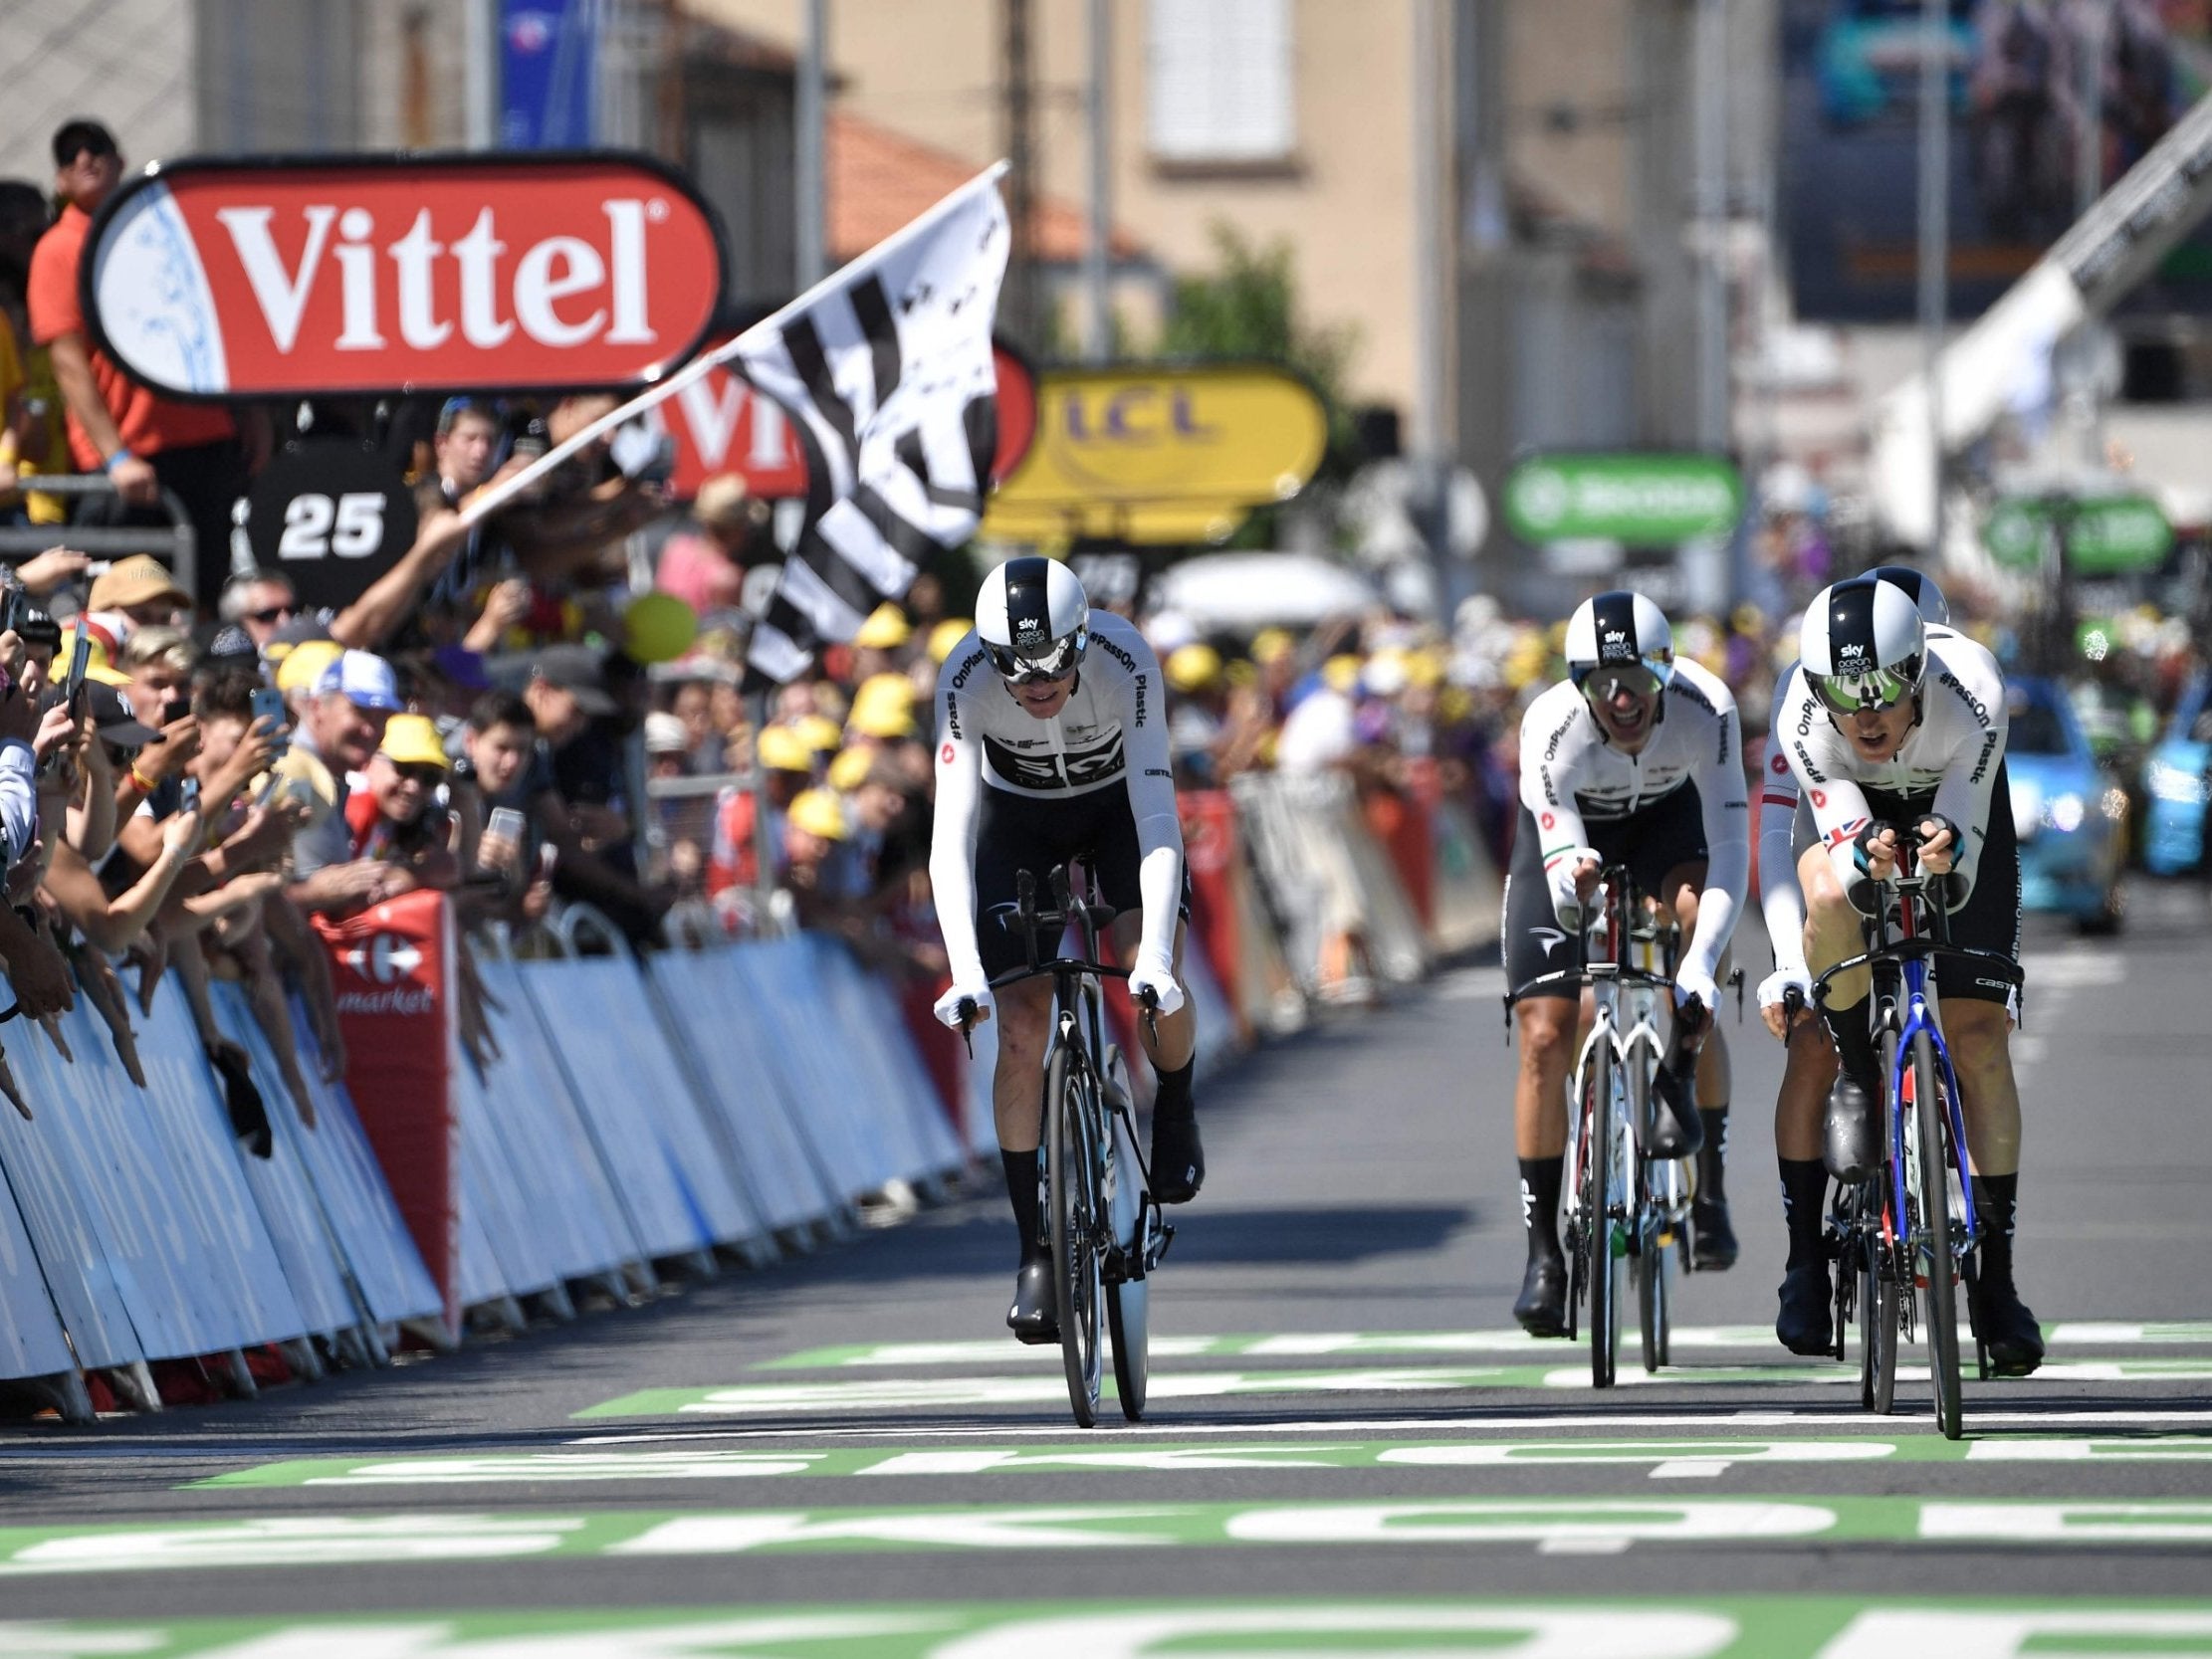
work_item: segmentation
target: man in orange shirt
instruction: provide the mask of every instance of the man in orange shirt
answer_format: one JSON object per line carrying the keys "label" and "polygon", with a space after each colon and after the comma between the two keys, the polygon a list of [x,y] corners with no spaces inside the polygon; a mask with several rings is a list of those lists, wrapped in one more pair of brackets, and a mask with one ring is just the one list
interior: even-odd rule
{"label": "man in orange shirt", "polygon": [[[27,297],[33,340],[48,349],[67,408],[70,448],[78,472],[106,472],[116,486],[116,496],[82,498],[76,518],[79,523],[166,525],[162,491],[175,492],[195,529],[198,570],[196,600],[211,614],[226,571],[232,506],[248,485],[250,462],[231,413],[220,406],[184,404],[159,398],[127,378],[108,356],[92,347],[79,298],[79,266],[93,216],[118,185],[124,163],[112,135],[99,122],[80,119],[65,123],[53,137],[57,193],[68,205],[33,253]],[[248,436],[266,459],[268,424],[257,416],[248,421]]]}

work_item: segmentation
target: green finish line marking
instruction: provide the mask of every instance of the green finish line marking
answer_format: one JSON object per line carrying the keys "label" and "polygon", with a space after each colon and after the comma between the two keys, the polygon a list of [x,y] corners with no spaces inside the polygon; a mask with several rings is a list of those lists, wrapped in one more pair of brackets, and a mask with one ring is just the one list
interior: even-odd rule
{"label": "green finish line marking", "polygon": [[1192,1601],[1147,1608],[1115,1603],[889,1604],[868,1606],[427,1613],[377,1616],[0,1622],[0,1652],[62,1659],[520,1659],[526,1654],[589,1655],[589,1659],[1034,1659],[1041,1654],[1081,1654],[1093,1659],[1154,1659],[1193,1654],[1438,1659],[1441,1653],[1543,1656],[1547,1659],[1894,1659],[1901,1654],[1943,1653],[1989,1659],[2062,1651],[2073,1659],[2155,1653],[2168,1659],[2212,1656],[2212,1601],[1944,1602],[1773,1596],[1633,1600],[1599,1596],[1576,1600],[1277,1598],[1262,1603]]}
{"label": "green finish line marking", "polygon": [[[773,1382],[640,1390],[572,1414],[579,1419],[704,1415],[723,1416],[1042,1404],[1065,1400],[1065,1383],[1058,1374],[938,1377],[873,1375],[802,1382]],[[1589,1389],[1587,1363],[1558,1366],[1403,1367],[1276,1371],[1160,1372],[1150,1378],[1148,1393],[1153,1400],[1336,1393],[1443,1392],[1500,1388]],[[1857,1364],[1778,1363],[1727,1367],[1676,1366],[1654,1374],[1628,1363],[1618,1372],[1621,1385],[1685,1387],[1859,1384]],[[2212,1380],[2212,1356],[2202,1359],[2143,1359],[2048,1363],[2027,1383]],[[1925,1383],[1926,1367],[1899,1366],[1900,1383]]]}
{"label": "green finish line marking", "polygon": [[1615,1553],[1639,1544],[1926,1544],[2212,1548],[2212,1502],[2184,1500],[2089,1501],[1995,1500],[1961,1502],[1889,1497],[1763,1497],[1667,1501],[1608,1498],[1400,1499],[1366,1502],[1097,1504],[581,1513],[401,1513],[370,1516],[293,1515],[248,1520],[0,1529],[0,1577],[241,1567],[258,1570],[383,1563],[661,1558],[796,1554],[1111,1550],[1238,1546],[1368,1548],[1526,1544],[1555,1553]]}
{"label": "green finish line marking", "polygon": [[1650,1479],[1716,1478],[1743,1464],[1891,1462],[2125,1463],[2212,1460],[2212,1436],[1984,1439],[1954,1442],[1927,1435],[1888,1439],[1855,1435],[1847,1439],[1584,1439],[1475,1442],[1435,1440],[1239,1445],[1139,1444],[913,1448],[579,1450],[368,1460],[338,1458],[280,1461],[184,1484],[191,1489],[400,1488],[758,1479],[767,1477],[951,1476],[1074,1470],[1156,1474],[1274,1470],[1335,1471],[1443,1466],[1476,1469],[1531,1465],[1647,1466]]}
{"label": "green finish line marking", "polygon": [[[1386,1333],[1310,1333],[1263,1335],[1152,1336],[1149,1352],[1155,1359],[1232,1357],[1305,1359],[1342,1356],[1483,1354],[1552,1355],[1562,1349],[1559,1341],[1534,1338],[1517,1329]],[[893,1368],[1005,1363],[1045,1367],[1057,1363],[1057,1348],[1023,1347],[1000,1341],[914,1342],[822,1347],[756,1363],[756,1370]],[[2045,1326],[2046,1339],[2056,1350],[2071,1348],[2212,1346],[2212,1323],[2068,1322]],[[1776,1345],[1771,1326],[1678,1327],[1670,1336],[1674,1348],[1693,1350],[1751,1348],[1771,1351]]]}

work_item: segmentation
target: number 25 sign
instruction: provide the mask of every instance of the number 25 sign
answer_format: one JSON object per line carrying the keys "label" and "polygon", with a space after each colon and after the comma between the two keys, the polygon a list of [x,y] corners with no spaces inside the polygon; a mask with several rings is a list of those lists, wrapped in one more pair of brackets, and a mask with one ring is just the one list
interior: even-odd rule
{"label": "number 25 sign", "polygon": [[343,607],[410,548],[417,530],[416,505],[397,468],[372,448],[347,438],[309,439],[289,445],[258,478],[249,500],[248,533],[257,563],[290,577],[307,607]]}

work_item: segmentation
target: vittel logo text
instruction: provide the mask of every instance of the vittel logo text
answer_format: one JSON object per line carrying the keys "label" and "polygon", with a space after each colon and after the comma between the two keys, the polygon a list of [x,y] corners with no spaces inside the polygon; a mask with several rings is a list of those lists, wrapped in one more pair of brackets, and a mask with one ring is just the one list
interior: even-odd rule
{"label": "vittel logo text", "polygon": [[[467,344],[487,350],[506,344],[517,328],[542,345],[565,350],[597,338],[610,345],[655,344],[647,308],[646,219],[668,216],[666,198],[601,200],[606,236],[598,242],[574,235],[553,235],[518,251],[500,237],[495,207],[485,205],[462,234],[442,241],[427,206],[390,242],[369,209],[322,202],[305,206],[303,251],[290,264],[279,250],[272,206],[225,207],[218,212],[279,351],[292,353],[310,301],[332,267],[342,298],[342,327],[334,343],[339,350],[376,351],[387,348],[386,327],[416,350],[433,350],[451,341],[457,327]],[[455,271],[459,298],[450,314],[442,314],[437,300],[441,268]]]}

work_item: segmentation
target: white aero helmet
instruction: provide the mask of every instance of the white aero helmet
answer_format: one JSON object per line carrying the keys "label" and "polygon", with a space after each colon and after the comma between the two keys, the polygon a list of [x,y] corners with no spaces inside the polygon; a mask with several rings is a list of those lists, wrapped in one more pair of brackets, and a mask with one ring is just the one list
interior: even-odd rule
{"label": "white aero helmet", "polygon": [[1584,601],[1573,614],[1567,628],[1564,652],[1572,684],[1588,693],[1590,680],[1602,670],[1642,668],[1651,678],[1650,696],[1658,694],[1673,677],[1672,631],[1661,609],[1647,596],[1627,590],[1613,590]]}
{"label": "white aero helmet", "polygon": [[1839,715],[1889,707],[1918,692],[1925,661],[1924,626],[1919,609],[1900,587],[1870,574],[1834,584],[1817,595],[1805,614],[1801,630],[1801,660],[1810,686],[1828,709]]}
{"label": "white aero helmet", "polygon": [[1033,555],[1012,558],[990,572],[981,586],[976,607],[976,630],[995,671],[1008,681],[1059,679],[1073,672],[1083,659],[1089,639],[1087,598],[1079,578],[1061,561]]}
{"label": "white aero helmet", "polygon": [[1925,626],[1949,627],[1948,602],[1933,579],[1915,567],[1896,564],[1885,564],[1869,569],[1865,574],[1897,587],[1911,598]]}

